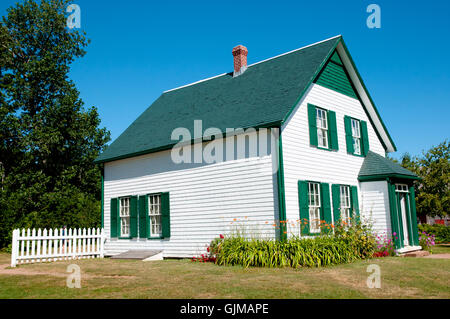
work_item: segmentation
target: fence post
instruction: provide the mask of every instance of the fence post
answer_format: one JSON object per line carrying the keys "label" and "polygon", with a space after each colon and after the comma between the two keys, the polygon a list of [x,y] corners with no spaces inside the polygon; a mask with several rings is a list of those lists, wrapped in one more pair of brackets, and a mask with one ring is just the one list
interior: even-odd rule
{"label": "fence post", "polygon": [[104,258],[104,242],[105,238],[104,233],[104,229],[102,228],[101,227],[100,243],[100,258]]}
{"label": "fence post", "polygon": [[17,257],[19,240],[18,239],[19,235],[19,231],[20,230],[16,229],[14,230],[13,231],[12,247],[11,258],[11,267],[16,267],[17,261]]}

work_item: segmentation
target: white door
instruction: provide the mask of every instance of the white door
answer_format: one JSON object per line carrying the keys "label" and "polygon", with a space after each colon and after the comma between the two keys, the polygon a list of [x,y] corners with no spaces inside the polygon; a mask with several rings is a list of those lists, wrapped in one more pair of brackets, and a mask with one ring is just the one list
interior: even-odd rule
{"label": "white door", "polygon": [[407,206],[406,201],[407,197],[405,193],[400,193],[400,204],[402,223],[403,227],[404,239],[404,247],[409,246],[409,238],[407,220],[407,215],[406,217],[407,210]]}

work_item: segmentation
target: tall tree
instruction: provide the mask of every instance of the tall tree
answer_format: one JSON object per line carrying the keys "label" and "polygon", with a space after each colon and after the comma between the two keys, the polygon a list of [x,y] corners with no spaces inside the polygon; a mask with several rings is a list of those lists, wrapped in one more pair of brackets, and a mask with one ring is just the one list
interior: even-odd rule
{"label": "tall tree", "polygon": [[100,169],[92,163],[109,140],[109,132],[104,128],[99,128],[100,121],[96,107],[85,109],[75,85],[68,77],[72,62],[86,53],[85,48],[89,42],[84,32],[67,28],[65,10],[68,4],[68,0],[42,0],[39,4],[31,0],[27,0],[8,9],[0,24],[0,139],[0,175],[1,183],[0,210],[0,247],[8,244],[12,227],[60,227],[65,224],[75,227],[97,226],[100,221]]}
{"label": "tall tree", "polygon": [[416,204],[417,214],[423,223],[426,219],[426,216],[444,216],[450,213],[450,154],[449,150],[450,144],[447,140],[423,153],[422,157],[412,157],[407,153],[402,156],[400,160],[402,166],[416,173],[422,179],[415,184],[416,196]]}

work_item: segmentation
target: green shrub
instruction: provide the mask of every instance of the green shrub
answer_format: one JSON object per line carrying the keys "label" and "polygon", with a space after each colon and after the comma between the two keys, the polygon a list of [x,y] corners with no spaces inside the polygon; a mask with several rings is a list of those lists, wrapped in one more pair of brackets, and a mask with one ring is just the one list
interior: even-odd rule
{"label": "green shrub", "polygon": [[372,257],[376,246],[375,237],[370,233],[369,228],[359,224],[354,226],[344,228],[339,228],[334,235],[326,235],[310,238],[306,238],[292,237],[285,241],[264,239],[257,239],[245,237],[235,234],[229,236],[217,238],[211,242],[209,249],[211,256],[215,258],[216,263],[220,265],[240,265],[246,267],[254,266],[259,267],[316,267],[341,264]]}
{"label": "green shrub", "polygon": [[419,224],[418,226],[419,234],[423,232],[426,232],[427,234],[434,235],[435,237],[435,242],[438,243],[450,243],[450,227],[448,226],[443,225],[439,224],[432,225],[426,224]]}

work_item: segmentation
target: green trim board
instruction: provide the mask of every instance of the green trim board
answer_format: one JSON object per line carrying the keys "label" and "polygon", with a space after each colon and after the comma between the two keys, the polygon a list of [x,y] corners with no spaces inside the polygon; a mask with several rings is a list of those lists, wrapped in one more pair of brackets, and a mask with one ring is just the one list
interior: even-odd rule
{"label": "green trim board", "polygon": [[103,230],[104,226],[104,165],[101,165],[101,227]]}
{"label": "green trim board", "polygon": [[277,177],[278,195],[279,217],[280,227],[279,238],[283,240],[287,240],[287,232],[286,223],[280,221],[286,221],[286,213],[285,198],[284,175],[283,156],[282,137],[282,133],[281,128],[278,128],[279,137],[278,140],[278,162]]}
{"label": "green trim board", "polygon": [[410,209],[411,218],[412,224],[413,244],[416,246],[419,246],[419,235],[417,221],[417,217],[415,201],[415,189],[413,185],[412,184],[409,188]]}
{"label": "green trim board", "polygon": [[[399,249],[403,247],[401,240],[400,222],[398,216],[396,199],[395,192],[395,185],[391,183],[388,180],[388,187],[389,201],[390,211],[391,229],[391,233],[393,237],[394,244],[396,249]],[[395,233],[396,235],[393,234]]]}
{"label": "green trim board", "polygon": [[413,177],[408,175],[396,174],[381,174],[379,175],[371,175],[358,177],[358,180],[362,182],[365,181],[378,181],[385,180],[391,178],[393,178],[403,180],[419,180],[422,178],[418,177]]}

